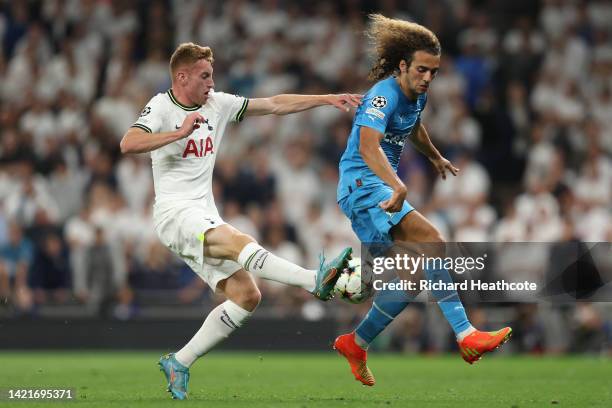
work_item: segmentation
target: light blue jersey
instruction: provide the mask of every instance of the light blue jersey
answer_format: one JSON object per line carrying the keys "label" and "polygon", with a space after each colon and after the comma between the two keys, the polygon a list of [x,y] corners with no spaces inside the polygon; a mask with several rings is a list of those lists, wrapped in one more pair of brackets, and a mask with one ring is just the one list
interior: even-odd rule
{"label": "light blue jersey", "polygon": [[374,129],[385,135],[381,142],[381,146],[390,164],[396,172],[399,164],[401,154],[407,139],[414,127],[419,121],[421,113],[425,106],[427,98],[426,94],[422,94],[414,101],[408,99],[402,91],[395,77],[390,77],[377,83],[365,94],[362,104],[357,109],[345,152],[342,156],[339,167],[340,179],[337,194],[338,201],[348,195],[355,185],[362,186],[373,184],[383,184],[382,180],[372,172],[362,158],[359,152],[360,140],[360,128],[364,126]]}
{"label": "light blue jersey", "polygon": [[346,148],[339,165],[340,179],[337,192],[339,206],[351,222],[353,229],[363,244],[383,244],[383,248],[392,243],[391,229],[400,222],[403,217],[414,209],[408,202],[404,201],[401,211],[393,213],[387,212],[379,207],[380,202],[387,200],[393,195],[392,189],[373,173],[359,153],[361,127],[365,126],[376,130],[384,135],[381,146],[392,168],[397,172],[401,155],[408,137],[420,121],[420,116],[425,106],[427,98],[426,94],[422,94],[414,101],[407,98],[394,77],[390,77],[375,84],[366,94],[361,105],[357,110]]}

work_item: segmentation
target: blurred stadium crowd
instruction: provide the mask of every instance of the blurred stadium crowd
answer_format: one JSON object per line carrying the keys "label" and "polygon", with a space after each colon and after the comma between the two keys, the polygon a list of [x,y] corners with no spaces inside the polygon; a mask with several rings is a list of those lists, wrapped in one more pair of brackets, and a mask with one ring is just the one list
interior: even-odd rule
{"label": "blurred stadium crowd", "polygon": [[[407,147],[400,166],[410,202],[436,224],[450,241],[612,241],[612,2],[603,0],[427,1],[362,0],[324,1],[243,0],[211,1],[46,0],[42,1],[0,1],[0,297],[3,316],[36,316],[47,305],[78,304],[89,310],[122,318],[136,316],[145,304],[200,304],[215,300],[200,280],[158,242],[151,220],[152,182],[149,155],[121,156],[118,142],[152,95],[169,89],[168,58],[177,44],[188,40],[213,47],[216,89],[252,97],[289,93],[365,92],[370,61],[364,32],[368,11],[422,23],[439,35],[443,48],[442,70],[431,86],[423,121],[436,145],[462,170],[459,177],[438,181],[424,158]],[[320,247],[332,254],[339,247],[359,244],[336,204],[337,165],[351,126],[352,116],[328,107],[283,117],[250,118],[229,130],[217,159],[214,188],[218,206],[225,220],[251,235],[275,253],[305,266],[315,266]],[[516,347],[524,351],[599,350],[612,333],[609,304],[587,304],[547,309],[529,304],[503,309],[517,328]],[[332,310],[346,325],[365,313],[367,306],[319,305],[299,290],[262,282],[264,301],[259,312],[316,319]],[[436,323],[435,305],[410,308],[384,338],[396,349],[432,350],[447,347],[432,340],[445,325]],[[471,314],[476,324],[483,328],[499,311],[473,307]]]}

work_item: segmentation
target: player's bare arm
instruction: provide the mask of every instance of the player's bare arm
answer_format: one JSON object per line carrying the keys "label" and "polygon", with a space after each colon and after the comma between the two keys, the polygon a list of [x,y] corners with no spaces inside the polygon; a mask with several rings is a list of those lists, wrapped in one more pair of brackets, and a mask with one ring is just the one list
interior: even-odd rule
{"label": "player's bare arm", "polygon": [[419,124],[411,134],[410,139],[415,148],[427,157],[428,157],[442,178],[446,180],[446,173],[449,172],[454,176],[458,175],[459,169],[452,165],[450,161],[443,157],[431,141],[427,132],[422,123]]}
{"label": "player's bare arm", "polygon": [[120,143],[120,149],[123,154],[129,154],[144,153],[152,151],[171,143],[184,138],[192,134],[195,129],[199,128],[204,119],[200,113],[195,112],[188,115],[184,120],[180,128],[175,131],[169,132],[153,133],[149,133],[137,127],[133,127],[128,130],[123,137]]}
{"label": "player's bare arm", "polygon": [[328,105],[332,105],[341,110],[348,112],[351,107],[357,107],[361,103],[362,95],[352,94],[305,95],[288,94],[283,94],[270,97],[250,99],[245,115],[250,116],[256,116],[272,114],[283,115],[299,112],[321,106]]}
{"label": "player's bare arm", "polygon": [[390,199],[380,203],[380,207],[386,211],[393,212],[397,212],[401,210],[403,202],[407,193],[407,188],[392,167],[384,153],[380,145],[384,135],[376,130],[363,126],[360,131],[360,144],[359,151],[363,159],[370,169],[389,186],[393,189],[393,194]]}

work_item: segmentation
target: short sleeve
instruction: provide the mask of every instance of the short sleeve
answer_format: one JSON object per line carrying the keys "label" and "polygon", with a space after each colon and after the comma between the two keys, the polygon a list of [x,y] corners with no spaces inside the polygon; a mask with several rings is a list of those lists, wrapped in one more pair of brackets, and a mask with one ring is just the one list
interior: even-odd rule
{"label": "short sleeve", "polygon": [[249,100],[241,96],[239,96],[222,92],[215,92],[214,96],[222,112],[227,112],[228,116],[229,122],[239,122],[243,119],[248,106]]}
{"label": "short sleeve", "polygon": [[149,133],[157,133],[161,132],[162,120],[164,113],[164,108],[161,97],[157,95],[150,100],[141,112],[139,117],[132,127],[137,127]]}
{"label": "short sleeve", "polygon": [[364,99],[361,107],[356,114],[355,124],[372,128],[383,134],[386,132],[388,123],[397,106],[397,95],[393,92],[382,87],[373,87]]}

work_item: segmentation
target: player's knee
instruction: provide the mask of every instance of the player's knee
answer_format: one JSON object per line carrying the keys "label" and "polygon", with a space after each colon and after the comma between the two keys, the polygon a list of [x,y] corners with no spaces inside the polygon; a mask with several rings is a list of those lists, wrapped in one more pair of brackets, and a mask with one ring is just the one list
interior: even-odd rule
{"label": "player's knee", "polygon": [[259,304],[261,300],[261,293],[258,288],[254,285],[248,287],[241,291],[239,295],[237,296],[236,303],[246,310],[251,312],[255,310]]}
{"label": "player's knee", "polygon": [[446,241],[445,239],[439,231],[435,230],[433,230],[430,234],[430,238],[429,242],[431,242],[436,244],[445,245]]}
{"label": "player's knee", "polygon": [[430,252],[435,256],[444,256],[446,249],[446,240],[438,230],[434,228],[427,232],[427,237],[426,241],[430,247]]}
{"label": "player's knee", "polygon": [[262,297],[260,290],[256,287],[255,287],[249,291],[247,298],[247,303],[248,303],[250,307],[251,308],[247,310],[253,311],[260,304]]}

